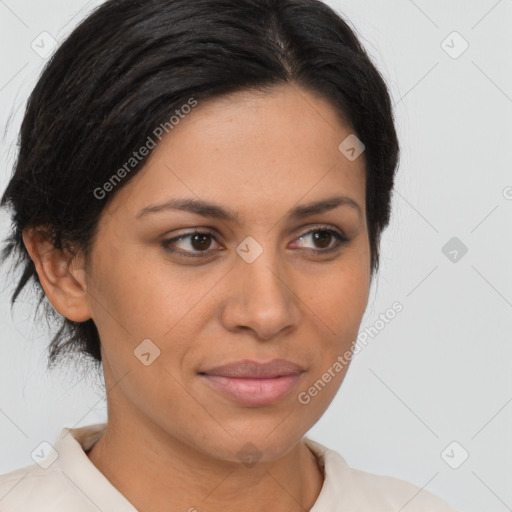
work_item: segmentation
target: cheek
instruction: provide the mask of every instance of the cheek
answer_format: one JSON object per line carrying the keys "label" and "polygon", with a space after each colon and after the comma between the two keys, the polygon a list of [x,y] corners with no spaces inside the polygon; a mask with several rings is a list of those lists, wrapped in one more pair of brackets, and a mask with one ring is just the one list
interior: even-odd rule
{"label": "cheek", "polygon": [[[104,320],[105,314],[110,314],[110,321],[116,321],[118,328],[123,328],[135,336],[141,337],[159,336],[166,324],[172,322],[173,313],[179,313],[179,305],[186,301],[179,279],[174,279],[170,274],[164,260],[150,262],[147,250],[129,245],[123,246],[113,244],[104,246],[95,256],[91,295],[97,298],[96,312],[99,319]],[[157,317],[159,322],[155,323]]]}
{"label": "cheek", "polygon": [[299,409],[307,418],[310,426],[314,425],[334,398],[344,379],[352,360],[352,346],[356,338],[367,303],[369,287],[369,266],[362,252],[357,256],[340,260],[340,264],[329,269],[328,275],[316,280],[315,293],[309,292],[309,303],[317,335],[315,344],[317,348],[310,354],[312,363],[310,375],[302,387],[297,398],[300,405]]}
{"label": "cheek", "polygon": [[[143,341],[148,339],[155,345],[154,352],[159,353],[157,361],[169,368],[180,367],[195,339],[200,337],[206,319],[213,317],[212,302],[219,277],[216,273],[206,270],[201,271],[199,267],[184,269],[171,264],[165,257],[147,249],[128,246],[124,249],[111,247],[96,256],[93,294],[97,300],[93,301],[94,320],[104,344],[103,349],[121,376],[123,367],[140,371],[140,363],[133,355]],[[145,381],[144,386],[150,385]]]}
{"label": "cheek", "polygon": [[369,274],[369,259],[365,252],[355,250],[340,259],[339,262],[330,266],[323,275],[316,275],[313,284],[309,278],[308,283],[309,290],[306,294],[306,302],[319,321],[324,323],[329,329],[334,343],[344,342],[349,343],[356,335],[367,304],[370,283]]}

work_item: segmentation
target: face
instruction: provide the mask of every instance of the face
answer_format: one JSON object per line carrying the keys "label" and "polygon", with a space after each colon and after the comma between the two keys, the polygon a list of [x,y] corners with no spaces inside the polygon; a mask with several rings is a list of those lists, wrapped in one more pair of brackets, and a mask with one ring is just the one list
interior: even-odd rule
{"label": "face", "polygon": [[[245,92],[199,104],[159,143],[144,168],[124,187],[117,191],[101,217],[86,279],[90,312],[100,334],[107,391],[112,388],[109,400],[109,417],[142,422],[160,435],[219,460],[238,461],[240,449],[249,442],[262,454],[262,460],[271,460],[289,451],[326,410],[342,382],[348,366],[339,362],[354,342],[369,297],[370,257],[365,211],[365,181],[364,154],[351,162],[337,147],[353,131],[341,123],[331,103],[289,84],[264,93]],[[242,361],[266,363],[276,359],[286,360],[301,370],[285,377],[287,365],[276,365],[266,380],[221,376],[213,368]],[[184,200],[196,201],[194,209],[180,209]],[[304,208],[326,200],[333,200],[322,208]],[[237,370],[253,371],[258,369],[246,363]]]}

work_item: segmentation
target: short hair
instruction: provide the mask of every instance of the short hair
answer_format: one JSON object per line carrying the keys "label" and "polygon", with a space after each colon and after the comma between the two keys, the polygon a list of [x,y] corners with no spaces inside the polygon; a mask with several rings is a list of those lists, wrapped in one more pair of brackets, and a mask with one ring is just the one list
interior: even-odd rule
{"label": "short hair", "polygon": [[19,136],[19,149],[12,176],[0,202],[0,206],[12,208],[11,235],[4,240],[1,261],[14,256],[13,270],[21,266],[22,271],[11,297],[11,306],[31,278],[39,296],[38,308],[43,302],[47,320],[51,316],[59,325],[48,349],[48,367],[54,366],[64,355],[85,356],[101,367],[100,337],[93,321],[75,322],[59,316],[46,297],[33,262],[23,243],[22,231],[30,227],[44,227],[55,248],[82,251],[86,258],[90,254],[101,213],[110,200],[143,166],[149,155],[134,164],[105,199],[94,195],[154,133],[156,127],[165,125],[173,114],[192,99],[198,102],[246,90],[265,92],[280,84],[295,84],[327,100],[365,146],[366,206],[372,277],[378,269],[380,235],[389,222],[391,196],[399,154],[390,96],[384,80],[347,22],[329,6],[318,0],[108,0],[97,8],[76,27],[49,60],[28,100]]}

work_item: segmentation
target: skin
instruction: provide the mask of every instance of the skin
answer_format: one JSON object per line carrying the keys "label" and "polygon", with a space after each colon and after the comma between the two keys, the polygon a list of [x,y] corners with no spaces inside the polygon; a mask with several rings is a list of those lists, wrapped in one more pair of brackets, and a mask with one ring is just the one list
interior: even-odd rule
{"label": "skin", "polygon": [[[346,366],[307,404],[300,403],[297,396],[316,382],[354,342],[367,304],[370,281],[370,252],[366,221],[364,155],[350,162],[337,147],[352,132],[328,101],[289,83],[262,94],[248,91],[198,104],[158,145],[142,170],[125,186],[117,191],[101,217],[90,260],[54,249],[39,231],[27,230],[23,237],[49,300],[61,315],[78,322],[92,318],[100,332],[108,408],[107,431],[87,455],[92,462],[139,511],[279,511],[310,510],[323,486],[323,473],[302,438],[330,405],[346,373]],[[240,406],[205,384],[198,371],[242,359],[269,361],[274,358],[289,359],[306,369],[292,393],[276,404],[257,407]],[[238,212],[239,223],[200,216],[189,212],[169,209],[136,218],[141,209],[174,198],[204,199]],[[361,210],[345,205],[298,220],[287,218],[288,211],[296,206],[342,194],[353,199]],[[162,240],[193,232],[196,227],[214,236],[195,243],[190,237],[170,246],[199,255],[196,259],[169,253],[161,246]],[[328,254],[321,251],[339,244],[334,236],[323,243],[304,233],[314,228],[340,229],[350,241]],[[264,249],[256,260],[249,264],[234,250],[249,235]],[[150,339],[160,350],[160,355],[147,367],[133,354],[143,339]],[[262,454],[260,460],[249,468],[237,454],[248,442]]]}

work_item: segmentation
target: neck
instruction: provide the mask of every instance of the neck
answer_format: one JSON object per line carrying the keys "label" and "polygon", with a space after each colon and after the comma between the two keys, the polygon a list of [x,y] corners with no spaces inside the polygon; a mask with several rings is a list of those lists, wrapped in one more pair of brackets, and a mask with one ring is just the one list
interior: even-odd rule
{"label": "neck", "polygon": [[90,460],[119,491],[141,512],[185,511],[234,512],[242,509],[250,512],[269,511],[307,511],[314,505],[323,484],[323,476],[315,457],[303,441],[294,446],[287,454],[280,459],[251,466],[215,459],[171,438],[166,437],[164,445],[160,436],[153,431],[138,430],[126,424],[109,421],[105,433],[87,454]]}

